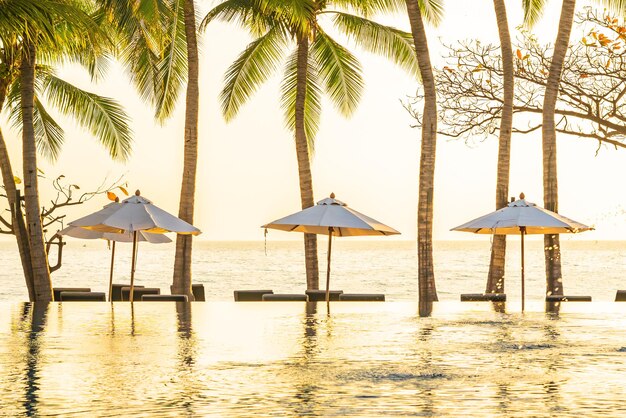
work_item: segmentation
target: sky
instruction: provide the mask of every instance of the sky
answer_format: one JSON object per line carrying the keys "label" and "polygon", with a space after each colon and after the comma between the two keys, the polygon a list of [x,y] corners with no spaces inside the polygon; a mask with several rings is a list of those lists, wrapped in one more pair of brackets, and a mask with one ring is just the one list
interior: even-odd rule
{"label": "sky", "polygon": [[[215,22],[200,38],[200,89],[199,152],[195,223],[203,232],[199,240],[263,240],[261,225],[301,209],[295,148],[292,133],[285,129],[279,99],[280,75],[272,77],[241,110],[237,118],[227,124],[222,117],[218,98],[226,69],[252,39],[237,26]],[[359,108],[350,119],[344,119],[325,99],[312,167],[315,201],[325,198],[332,192],[349,206],[403,232],[398,239],[415,240],[419,162],[420,130],[411,127],[415,122],[401,104],[417,90],[417,81],[383,59],[356,49],[362,65],[366,86]],[[184,93],[179,99],[176,112],[163,126],[155,122],[150,108],[139,99],[122,68],[114,63],[105,79],[95,84],[82,69],[72,66],[61,67],[60,75],[83,88],[115,98],[124,105],[131,120],[135,139],[132,157],[125,163],[113,162],[93,137],[67,118],[59,117],[66,132],[65,147],[56,163],[40,159],[40,167],[50,179],[62,174],[71,182],[79,184],[82,190],[92,190],[102,183],[123,176],[131,192],[137,189],[158,206],[177,214],[183,155]],[[596,141],[561,135],[558,140],[559,213],[581,222],[595,226],[596,230],[571,239],[617,240],[626,238],[626,197],[623,180],[626,176],[626,152],[603,147],[596,157]],[[448,231],[453,227],[494,210],[497,146],[497,136],[468,143],[439,136],[436,161],[434,240],[480,239],[472,235]],[[492,1],[446,0],[446,19],[436,28],[428,27],[429,45],[434,66],[444,66],[442,44],[467,39],[498,43]],[[512,137],[510,196],[524,192],[528,200],[543,205],[542,176],[541,131]],[[534,29],[541,41],[549,42],[555,38],[559,14],[558,2],[549,2],[547,10]],[[17,175],[20,176],[20,133],[7,127],[5,117],[1,122]],[[88,214],[109,202],[103,195],[68,211],[68,220]],[[513,36],[522,19],[519,1],[506,1]],[[379,21],[409,31],[408,20],[404,15],[379,17]],[[301,239],[299,234],[270,231],[270,240]],[[51,199],[49,183],[41,182],[43,206]],[[199,13],[203,15],[217,2],[198,0]]]}

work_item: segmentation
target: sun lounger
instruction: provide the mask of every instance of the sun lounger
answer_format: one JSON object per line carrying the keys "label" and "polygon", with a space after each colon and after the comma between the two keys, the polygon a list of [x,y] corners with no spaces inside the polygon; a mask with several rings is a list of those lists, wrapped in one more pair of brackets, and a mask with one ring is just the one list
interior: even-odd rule
{"label": "sun lounger", "polygon": [[[112,292],[111,290],[112,301],[122,301],[122,294],[121,289],[124,287],[130,287],[130,284],[114,284],[116,283],[112,284]],[[139,288],[143,288],[146,286],[137,285],[136,284],[135,289]]]}
{"label": "sun lounger", "polygon": [[[204,285],[202,284],[192,284],[192,293],[194,297],[194,300],[198,302],[201,301],[203,302],[207,299],[205,299],[205,294]],[[170,292],[173,292],[173,286],[170,286]]]}
{"label": "sun lounger", "polygon": [[234,290],[234,300],[239,302],[246,301],[263,301],[263,294],[273,294],[273,290]]}
{"label": "sun lounger", "polygon": [[548,295],[550,296],[546,296],[546,302],[591,302],[593,297],[589,296],[576,296],[554,295]]}
{"label": "sun lounger", "polygon": [[494,302],[506,302],[506,294],[502,293],[480,293],[478,294],[461,294],[459,299],[463,302],[489,301]]}
{"label": "sun lounger", "polygon": [[349,294],[343,293],[339,295],[339,301],[385,301],[385,294]]}
{"label": "sun lounger", "polygon": [[143,301],[158,302],[165,301],[184,302],[188,302],[188,298],[187,295],[163,295],[147,294],[143,294],[141,300]]}
{"label": "sun lounger", "polygon": [[[141,301],[143,295],[147,295],[149,294],[156,295],[160,295],[160,288],[155,288],[135,287],[133,297],[133,301]],[[130,297],[130,287],[122,287],[121,290],[122,297],[122,301],[128,301]]]}
{"label": "sun lounger", "polygon": [[106,296],[104,292],[83,292],[70,291],[66,292],[60,292],[60,302],[78,301],[106,301]]}
{"label": "sun lounger", "polygon": [[91,292],[91,288],[86,288],[58,287],[54,287],[53,290],[54,301],[61,301],[60,296],[61,292]]}
{"label": "sun lounger", "polygon": [[265,301],[305,301],[305,302],[309,300],[307,294],[279,294],[267,293],[262,295],[262,300]]}

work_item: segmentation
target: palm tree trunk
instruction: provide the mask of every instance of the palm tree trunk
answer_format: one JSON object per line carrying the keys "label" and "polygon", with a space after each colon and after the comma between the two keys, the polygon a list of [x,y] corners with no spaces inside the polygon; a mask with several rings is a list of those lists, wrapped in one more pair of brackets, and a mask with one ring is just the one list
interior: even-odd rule
{"label": "palm tree trunk", "polygon": [[430,307],[433,301],[438,300],[435,284],[432,241],[434,183],[437,130],[437,117],[436,92],[425,29],[417,0],[406,0],[407,9],[424,91],[424,109],[423,113],[419,181],[418,222],[418,278],[420,315],[430,315]]}
{"label": "palm tree trunk", "polygon": [[38,191],[37,153],[33,121],[35,61],[35,46],[26,35],[23,42],[23,50],[20,68],[20,77],[21,105],[23,125],[23,158],[25,211],[28,237],[30,249],[35,297],[38,302],[53,301],[52,287],[42,227]]}
{"label": "palm tree trunk", "polygon": [[[297,78],[295,112],[295,137],[296,149],[299,173],[299,179],[302,210],[314,205],[312,178],[310,163],[310,154],[304,125],[307,75],[309,46],[308,40],[305,36],[298,40],[297,61]],[[317,251],[317,237],[313,234],[304,234],[304,241],[306,270],[307,290],[319,289],[319,277]]]}
{"label": "palm tree trunk", "polygon": [[[188,80],[186,96],[185,130],[184,139],[184,163],[178,217],[193,225],[194,212],[195,188],[198,153],[198,128],[199,94],[198,78],[199,66],[197,40],[197,34],[194,5],[194,0],[184,0],[184,14],[188,68]],[[193,302],[191,265],[192,251],[192,235],[177,235],[173,283],[172,292],[176,294],[186,294],[189,300]]]}
{"label": "palm tree trunk", "polygon": [[[544,207],[550,211],[558,212],[558,202],[557,149],[555,123],[555,110],[562,70],[569,43],[575,8],[576,0],[563,0],[559,25],[544,98],[542,118]],[[546,294],[563,295],[563,290],[561,271],[561,263],[559,235],[544,235],[544,251],[546,271]]]}
{"label": "palm tree trunk", "polygon": [[[497,170],[496,197],[496,210],[503,208],[507,205],[510,168],[510,152],[513,110],[514,86],[513,54],[506,10],[504,0],[494,0],[494,7],[496,15],[502,54],[503,76],[503,104],[500,128]],[[504,293],[504,288],[506,242],[506,235],[494,235],[492,244],[490,265],[486,289],[486,293]]]}
{"label": "palm tree trunk", "polygon": [[[24,221],[23,217],[19,216],[17,211],[13,210],[12,223],[13,232],[16,238],[18,248],[30,301],[35,301],[35,296],[29,245]],[[10,207],[14,208],[17,202],[16,197],[16,185],[7,147],[1,129],[0,132],[0,170],[2,175],[3,183]],[[2,111],[5,100],[8,84],[6,80],[0,80],[0,114]]]}

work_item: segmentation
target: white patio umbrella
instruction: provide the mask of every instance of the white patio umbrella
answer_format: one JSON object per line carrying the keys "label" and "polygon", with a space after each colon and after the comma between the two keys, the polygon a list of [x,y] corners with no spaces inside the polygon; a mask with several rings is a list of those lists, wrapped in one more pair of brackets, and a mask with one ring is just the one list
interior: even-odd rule
{"label": "white patio umbrella", "polygon": [[344,203],[336,199],[333,192],[330,197],[319,201],[316,205],[262,226],[262,227],[286,231],[294,231],[306,233],[328,235],[327,271],[326,284],[326,302],[329,302],[329,288],[332,242],[332,237],[379,235],[391,235],[400,234],[400,232],[350,208]]}
{"label": "white patio umbrella", "polygon": [[133,244],[131,270],[130,300],[133,301],[134,291],[134,276],[136,265],[137,245],[139,233],[143,232],[157,234],[172,232],[189,235],[198,235],[202,232],[192,225],[157,207],[149,200],[141,196],[138,189],[134,195],[124,200],[117,206],[109,205],[99,211],[69,223],[69,225],[99,232],[110,233],[133,234]]}
{"label": "white patio umbrella", "polygon": [[[116,242],[133,242],[133,233],[127,233],[122,234],[112,233],[108,233],[90,230],[75,226],[69,226],[66,228],[57,232],[58,235],[71,237],[81,239],[102,239],[112,242],[109,285],[109,301],[111,301],[114,263],[115,256]],[[138,234],[138,241],[143,241],[156,244],[173,242],[170,238],[162,234],[158,234],[146,233],[141,230]],[[106,206],[116,205],[121,204],[116,202]]]}
{"label": "white patio umbrella", "polygon": [[525,200],[523,192],[518,200],[512,201],[506,207],[473,220],[452,229],[454,231],[472,232],[478,234],[507,235],[521,235],[521,279],[522,311],[524,311],[525,292],[524,261],[524,234],[549,234],[576,233],[595,229],[570,219]]}

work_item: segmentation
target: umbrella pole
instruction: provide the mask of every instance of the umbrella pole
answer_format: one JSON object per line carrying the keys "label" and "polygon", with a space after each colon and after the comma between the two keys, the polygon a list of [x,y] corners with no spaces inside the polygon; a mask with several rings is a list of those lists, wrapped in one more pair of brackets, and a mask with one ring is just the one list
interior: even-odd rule
{"label": "umbrella pole", "polygon": [[332,227],[329,227],[328,232],[328,243],[327,266],[326,289],[326,293],[325,297],[327,305],[329,305],[330,296],[329,285],[330,278],[331,260],[332,241],[333,229]]}
{"label": "umbrella pole", "polygon": [[130,288],[129,301],[133,303],[134,295],[134,278],[136,263],[137,238],[138,232],[134,230],[133,235],[133,246],[132,251],[131,274],[131,279]]}
{"label": "umbrella pole", "polygon": [[113,241],[112,246],[112,252],[111,259],[110,272],[109,293],[109,302],[113,301],[112,300],[112,289],[113,273],[114,267],[115,251],[116,243],[117,242]]}
{"label": "umbrella pole", "polygon": [[520,227],[521,239],[521,309],[524,313],[525,303],[525,278],[524,255],[524,236],[526,233],[526,227]]}

